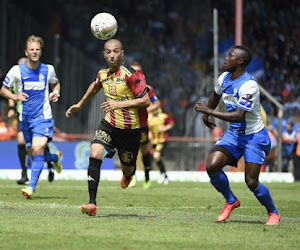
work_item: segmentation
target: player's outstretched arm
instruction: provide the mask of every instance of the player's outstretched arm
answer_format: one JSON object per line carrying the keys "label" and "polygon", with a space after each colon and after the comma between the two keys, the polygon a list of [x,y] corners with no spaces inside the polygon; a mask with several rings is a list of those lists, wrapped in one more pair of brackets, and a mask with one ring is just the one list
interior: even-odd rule
{"label": "player's outstretched arm", "polygon": [[76,112],[81,109],[84,104],[91,99],[99,92],[101,88],[97,85],[95,81],[93,82],[92,82],[84,95],[78,103],[71,106],[69,108],[66,112],[66,116],[69,117],[72,113]]}

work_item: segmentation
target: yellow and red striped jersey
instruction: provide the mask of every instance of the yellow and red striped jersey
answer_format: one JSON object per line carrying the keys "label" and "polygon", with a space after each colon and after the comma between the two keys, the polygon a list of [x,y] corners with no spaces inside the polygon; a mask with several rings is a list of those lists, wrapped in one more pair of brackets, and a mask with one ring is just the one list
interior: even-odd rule
{"label": "yellow and red striped jersey", "polygon": [[166,142],[168,138],[168,132],[160,132],[159,128],[165,125],[172,124],[174,123],[174,121],[168,114],[164,113],[160,110],[157,112],[153,112],[149,113],[148,120],[149,131],[151,132],[150,140],[153,145]]}
{"label": "yellow and red striped jersey", "polygon": [[[115,72],[111,72],[109,68],[105,69],[99,71],[96,79],[96,83],[103,89],[107,100],[121,101],[130,100],[144,96],[149,90],[146,84],[145,77],[140,71],[136,71],[126,64],[122,64],[119,69]],[[147,113],[146,109],[128,108],[120,108],[105,114],[104,119],[108,122],[113,126],[117,128],[124,129],[135,129],[140,128],[143,124],[147,122]]]}

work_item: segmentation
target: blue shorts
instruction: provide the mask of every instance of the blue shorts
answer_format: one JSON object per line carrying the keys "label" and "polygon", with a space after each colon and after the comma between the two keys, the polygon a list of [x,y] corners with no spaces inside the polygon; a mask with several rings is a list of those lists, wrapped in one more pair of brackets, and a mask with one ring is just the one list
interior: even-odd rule
{"label": "blue shorts", "polygon": [[32,138],[35,137],[48,137],[48,141],[52,141],[53,132],[54,120],[52,119],[46,119],[48,120],[43,119],[39,119],[34,121],[29,122],[21,121],[20,123],[20,127],[22,130],[24,137],[26,145],[26,148],[31,148],[32,146]]}
{"label": "blue shorts", "polygon": [[228,150],[236,160],[236,166],[239,159],[244,155],[245,162],[256,163],[262,165],[266,159],[270,151],[271,144],[269,136],[266,127],[260,131],[256,133],[248,135],[235,133],[229,130],[225,132],[224,136],[214,145],[221,146]]}

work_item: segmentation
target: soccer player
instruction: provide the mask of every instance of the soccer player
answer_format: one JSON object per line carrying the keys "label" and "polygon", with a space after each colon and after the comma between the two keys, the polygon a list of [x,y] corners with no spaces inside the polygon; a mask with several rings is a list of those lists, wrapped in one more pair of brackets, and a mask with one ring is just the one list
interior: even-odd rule
{"label": "soccer player", "polygon": [[[28,158],[28,156],[27,151],[25,145],[25,140],[21,129],[20,128],[19,123],[18,121],[17,130],[18,130],[17,137],[18,155],[21,166],[22,171],[21,174],[21,179],[17,180],[17,183],[21,185],[28,184],[29,184],[29,181],[27,173],[28,164],[32,162]],[[18,117],[20,112],[21,104],[20,100],[16,102],[9,98],[8,103],[9,109],[7,114],[8,118]],[[49,172],[48,177],[48,181],[51,182],[54,180],[54,173],[53,166],[52,162],[47,162]],[[23,57],[18,60],[18,65],[20,65],[26,63],[27,57]],[[16,86],[15,84],[11,90],[14,93],[16,93]],[[45,149],[49,152],[49,149],[48,144]]]}
{"label": "soccer player", "polygon": [[[41,63],[40,60],[44,43],[41,37],[31,35],[27,40],[25,44],[25,54],[28,60],[23,64],[13,66],[8,72],[1,88],[1,94],[8,99],[16,101],[21,101],[20,112],[19,117],[20,127],[23,133],[27,150],[33,160],[31,174],[31,179],[29,185],[21,190],[21,193],[31,200],[35,191],[38,180],[44,165],[44,161],[49,162],[53,162],[55,169],[59,174],[62,170],[62,165],[60,161],[60,152],[56,152],[55,154],[51,154],[45,150],[48,141],[52,139],[54,121],[51,110],[50,101],[57,102],[60,95],[60,84],[56,76],[54,66]],[[9,90],[16,84],[16,93],[14,94]],[[49,86],[51,84],[52,90],[49,94]]]}
{"label": "soccer player", "polygon": [[[262,205],[266,207],[268,214],[268,219],[265,225],[275,225],[279,224],[280,216],[274,204],[268,189],[266,186],[259,182],[259,175],[261,167],[268,155],[270,150],[270,139],[267,131],[263,124],[260,112],[260,94],[257,82],[246,70],[246,66],[248,65],[252,58],[250,50],[244,46],[233,46],[230,51],[224,62],[225,72],[218,79],[213,93],[211,94],[207,105],[202,102],[198,102],[195,107],[196,111],[203,113],[203,121],[210,129],[216,126],[209,118],[211,116],[230,122],[230,127],[223,136],[213,147],[208,157],[206,165],[206,169],[212,184],[226,199],[226,203],[216,222],[222,222],[228,219],[232,210],[240,206],[240,201],[233,193],[230,188],[228,179],[222,168],[227,165],[235,166],[243,154],[245,161],[245,180],[248,187]],[[221,98],[222,98],[226,106],[226,112],[222,112],[215,110]]]}
{"label": "soccer player", "polygon": [[161,184],[167,185],[170,183],[169,182],[164,163],[162,159],[163,151],[164,148],[168,138],[168,134],[167,132],[172,129],[174,125],[174,121],[170,116],[165,113],[164,114],[160,108],[149,113],[148,121],[150,133],[151,134],[150,139],[153,149],[153,157],[156,163],[160,170],[161,174],[158,180],[158,183]]}
{"label": "soccer player", "polygon": [[[150,175],[149,175],[151,168],[151,156],[149,150],[150,142],[149,144],[148,134],[149,130],[147,121],[146,119],[146,124],[141,124],[141,140],[140,151],[142,155],[142,160],[144,165],[145,179],[143,187],[147,189],[151,187]],[[147,113],[151,112],[160,108],[160,102],[156,95],[152,86],[148,85],[149,90],[148,94],[150,99],[150,104],[147,108]],[[141,65],[137,62],[135,62],[130,66],[137,71],[142,71]],[[130,184],[129,187],[132,187],[136,185],[136,176],[134,175]]]}
{"label": "soccer player", "polygon": [[100,105],[105,115],[95,133],[91,145],[91,150],[88,169],[88,190],[90,199],[89,204],[81,206],[81,212],[91,216],[95,216],[97,212],[96,199],[100,176],[100,169],[102,162],[105,157],[112,157],[115,152],[115,147],[118,151],[118,154],[121,164],[123,175],[120,181],[120,185],[122,189],[126,189],[130,183],[135,172],[137,155],[140,145],[141,132],[140,127],[146,122],[147,116],[146,108],[150,103],[148,92],[148,88],[146,84],[144,75],[123,62],[124,49],[121,42],[116,39],[111,39],[105,42],[103,54],[108,64],[109,68],[100,70],[95,81],[91,83],[86,92],[78,103],[70,107],[66,112],[67,117],[80,110],[85,103],[92,98],[103,88],[107,100]]}

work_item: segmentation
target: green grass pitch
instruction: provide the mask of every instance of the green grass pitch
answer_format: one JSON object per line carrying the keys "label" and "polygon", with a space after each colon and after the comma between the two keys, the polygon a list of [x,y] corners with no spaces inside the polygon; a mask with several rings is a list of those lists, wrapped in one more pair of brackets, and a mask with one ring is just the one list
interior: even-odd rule
{"label": "green grass pitch", "polygon": [[36,193],[33,200],[28,200],[20,194],[21,186],[10,180],[0,180],[0,249],[300,249],[300,183],[287,184],[281,183],[273,183],[267,184],[282,218],[279,226],[263,226],[267,219],[267,214],[265,209],[248,189],[244,183],[232,183],[231,187],[236,196],[241,200],[241,207],[233,211],[227,222],[218,224],[215,221],[225,202],[219,193],[208,183],[172,182],[167,186],[160,185],[153,183],[152,188],[147,190],[143,189],[142,183],[138,182],[136,187],[122,190],[117,182],[101,181],[98,192],[98,213],[96,217],[90,217],[81,213],[79,207],[88,201],[87,181],[55,181],[51,183],[44,181],[38,184]]}

